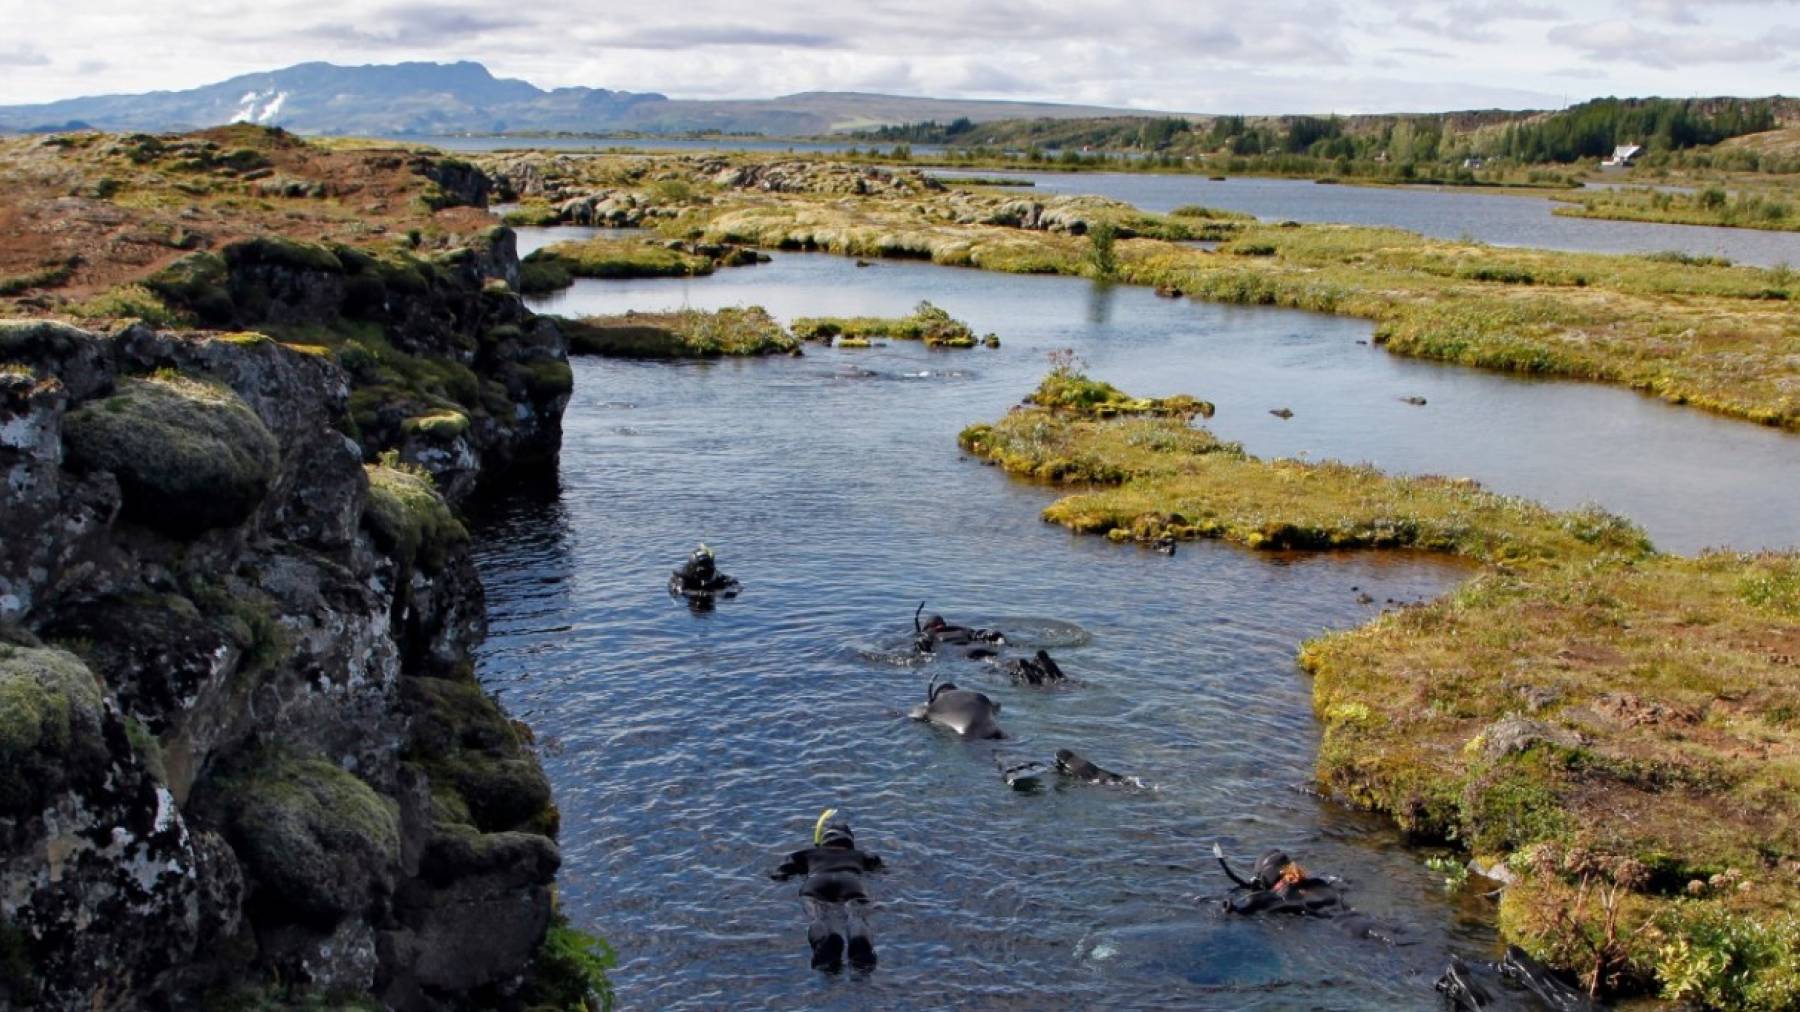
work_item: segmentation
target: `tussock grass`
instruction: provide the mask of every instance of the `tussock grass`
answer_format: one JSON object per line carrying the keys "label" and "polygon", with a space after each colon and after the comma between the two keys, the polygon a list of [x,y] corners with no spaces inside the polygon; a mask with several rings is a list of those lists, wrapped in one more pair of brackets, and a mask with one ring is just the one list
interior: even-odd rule
{"label": "tussock grass", "polygon": [[[1455,841],[1526,876],[1503,900],[1501,924],[1506,936],[1559,965],[1602,975],[1602,983],[1728,1008],[1788,1009],[1800,995],[1800,818],[1800,554],[1724,555],[1490,571],[1438,602],[1386,614],[1369,626],[1312,640],[1301,651],[1324,728],[1319,778],[1340,795],[1388,814],[1411,833]],[[1615,894],[1616,942],[1603,946],[1606,891]]]}
{"label": "tussock grass", "polygon": [[1734,198],[1718,187],[1708,187],[1692,194],[1651,189],[1624,189],[1578,198],[1556,198],[1568,202],[1553,212],[1560,216],[1789,231],[1800,231],[1800,207],[1792,200],[1771,194],[1741,193]]}

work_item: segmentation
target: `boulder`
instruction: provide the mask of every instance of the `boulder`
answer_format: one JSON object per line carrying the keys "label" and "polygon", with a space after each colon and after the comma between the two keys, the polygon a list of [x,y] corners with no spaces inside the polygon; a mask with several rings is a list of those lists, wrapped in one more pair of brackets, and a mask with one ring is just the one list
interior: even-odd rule
{"label": "boulder", "polygon": [[210,784],[202,806],[215,812],[243,866],[252,904],[271,922],[292,921],[329,928],[348,915],[379,909],[392,895],[401,854],[398,807],[355,776],[323,758],[301,758],[282,751],[263,750],[244,758],[231,772]]}
{"label": "boulder", "polygon": [[238,525],[247,520],[268,493],[279,462],[279,445],[260,420],[229,388],[177,375],[123,380],[113,396],[81,406],[63,420],[63,435],[71,464],[79,470],[111,472],[120,482],[126,517],[175,537],[187,539],[212,528]]}

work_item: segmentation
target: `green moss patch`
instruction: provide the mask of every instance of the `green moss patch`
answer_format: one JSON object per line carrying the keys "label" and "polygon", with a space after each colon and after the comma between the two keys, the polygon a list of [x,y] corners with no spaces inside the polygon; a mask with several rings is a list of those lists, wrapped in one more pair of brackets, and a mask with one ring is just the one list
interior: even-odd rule
{"label": "green moss patch", "polygon": [[398,806],[349,772],[324,759],[304,757],[277,750],[265,750],[246,757],[207,788],[205,805],[218,811],[254,889],[252,902],[269,911],[273,919],[331,922],[372,905],[391,889],[401,850]]}
{"label": "green moss patch", "polygon": [[253,411],[228,387],[175,374],[124,380],[112,396],[83,405],[65,418],[63,431],[71,462],[82,469],[108,471],[120,479],[126,513],[137,521],[181,538],[214,528],[239,524],[248,519],[270,490],[279,462],[279,444]]}
{"label": "green moss patch", "polygon": [[1038,387],[1026,398],[1026,402],[1059,415],[1092,419],[1125,416],[1148,416],[1182,418],[1211,417],[1215,410],[1213,404],[1185,395],[1177,395],[1167,398],[1138,398],[1130,396],[1107,382],[1089,377],[1072,362],[1064,361],[1056,364]]}
{"label": "green moss patch", "polygon": [[[1089,398],[1080,395],[1075,412],[1035,407],[1019,408],[997,423],[966,428],[959,440],[964,449],[997,462],[1012,473],[1057,482],[1106,483],[1115,487],[1065,497],[1045,509],[1044,518],[1080,532],[1105,534],[1116,540],[1222,538],[1255,548],[1418,548],[1494,562],[1583,558],[1617,553],[1637,558],[1650,550],[1641,532],[1623,520],[1590,510],[1561,515],[1529,501],[1497,495],[1464,480],[1392,477],[1370,467],[1285,460],[1263,461],[1192,427],[1180,416],[1097,416]],[[1056,390],[1089,390],[1092,382],[1079,375],[1059,379]]]}
{"label": "green moss patch", "polygon": [[437,491],[428,475],[384,464],[364,465],[369,483],[369,495],[364,513],[364,521],[376,538],[379,545],[407,565],[417,564],[428,571],[436,571],[442,567],[451,551],[469,541],[467,531]]}
{"label": "green moss patch", "polygon": [[458,411],[439,411],[410,418],[403,423],[402,430],[409,434],[419,434],[436,441],[450,441],[466,433],[470,424],[468,416]]}
{"label": "green moss patch", "polygon": [[14,817],[37,811],[68,779],[104,769],[110,758],[102,733],[102,697],[98,680],[76,655],[55,648],[26,648],[0,642],[0,771],[0,815]]}
{"label": "green moss patch", "polygon": [[434,809],[442,822],[465,822],[484,834],[523,831],[554,836],[557,818],[548,781],[524,742],[520,729],[473,680],[413,678],[403,684],[408,709],[413,719],[411,741],[406,758],[426,772],[433,783]]}

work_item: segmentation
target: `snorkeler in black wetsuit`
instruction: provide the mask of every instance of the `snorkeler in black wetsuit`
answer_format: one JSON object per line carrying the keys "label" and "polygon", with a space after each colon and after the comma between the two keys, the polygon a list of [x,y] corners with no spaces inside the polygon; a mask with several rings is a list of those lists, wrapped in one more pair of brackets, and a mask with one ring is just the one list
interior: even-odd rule
{"label": "snorkeler in black wetsuit", "polygon": [[[923,601],[915,613],[915,648],[922,653],[934,653],[939,646],[968,646],[974,644],[1004,644],[1008,642],[1000,631],[949,624],[941,615],[932,615],[921,624],[919,617],[924,607]],[[978,648],[969,655],[976,659],[992,655],[992,651],[983,651]]]}
{"label": "snorkeler in black wetsuit", "polygon": [[1591,1012],[1596,1007],[1588,998],[1517,947],[1509,946],[1504,957],[1496,962],[1481,962],[1471,965],[1455,955],[1434,986],[1448,1005],[1459,1012],[1508,1012],[1526,1009],[1556,1012]]}
{"label": "snorkeler in black wetsuit", "polygon": [[717,572],[714,552],[702,542],[690,555],[682,567],[672,573],[669,583],[669,593],[694,599],[708,599],[735,596],[740,588],[739,582],[734,578]]}
{"label": "snorkeler in black wetsuit", "polygon": [[1037,686],[1064,681],[1066,677],[1063,671],[1045,650],[1039,649],[1033,658],[1009,658],[996,662],[1001,669],[1007,672],[1015,683]]}
{"label": "snorkeler in black wetsuit", "polygon": [[838,969],[848,948],[849,964],[859,969],[872,969],[877,962],[867,921],[867,910],[871,902],[863,884],[863,874],[883,867],[880,857],[856,849],[851,829],[844,821],[830,821],[837,810],[826,809],[815,827],[815,847],[793,853],[770,877],[783,881],[798,874],[807,876],[801,888],[802,901],[809,918],[808,940],[812,950],[812,966],[816,969]]}
{"label": "snorkeler in black wetsuit", "polygon": [[1249,881],[1241,877],[1227,864],[1221,847],[1215,842],[1212,852],[1223,870],[1238,888],[1223,903],[1225,911],[1245,915],[1266,913],[1291,914],[1329,919],[1339,928],[1355,936],[1398,944],[1398,930],[1352,909],[1345,902],[1337,879],[1312,876],[1280,850],[1270,850],[1259,859]]}
{"label": "snorkeler in black wetsuit", "polygon": [[1275,913],[1329,916],[1331,908],[1343,908],[1340,892],[1331,880],[1311,876],[1279,850],[1268,851],[1258,860],[1252,878],[1244,880],[1228,864],[1219,845],[1214,843],[1214,856],[1226,874],[1239,888],[1225,901],[1225,909],[1238,914]]}

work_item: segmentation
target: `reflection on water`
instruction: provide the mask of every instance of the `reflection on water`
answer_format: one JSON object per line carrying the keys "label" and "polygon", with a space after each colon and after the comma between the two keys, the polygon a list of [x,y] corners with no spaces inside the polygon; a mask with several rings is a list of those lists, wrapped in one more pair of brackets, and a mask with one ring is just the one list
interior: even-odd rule
{"label": "reflection on water", "polygon": [[[1357,344],[1365,324],[1301,313],[1211,307],[1063,278],[1015,277],[888,262],[859,272],[848,259],[784,254],[773,263],[691,280],[580,284],[547,305],[563,313],[762,302],[777,313],[902,313],[925,297],[1006,342],[1000,351],[935,352],[902,342],[862,351],[811,348],[803,359],[673,364],[578,360],[559,481],[502,498],[478,524],[493,632],[480,660],[483,680],[536,729],[564,817],[563,906],[618,946],[620,995],[628,1008],[1428,1008],[1447,946],[1478,953],[1492,946],[1487,900],[1452,896],[1380,822],[1306,794],[1318,740],[1308,685],[1292,660],[1302,638],[1367,620],[1382,602],[1429,598],[1463,578],[1461,566],[1410,554],[1262,554],[1198,543],[1171,557],[1076,536],[1035,520],[1054,494],[960,457],[953,440],[962,424],[996,417],[1034,384],[1049,349],[1073,346],[1097,374],[1144,395],[1190,391],[1219,403],[1214,428],[1258,451],[1375,458],[1390,467],[1474,474],[1507,489],[1646,508],[1665,543],[1712,534],[1791,542],[1798,440],[1601,387],[1538,383],[1407,362]],[[873,880],[881,968],[868,977],[810,972],[795,887],[765,877],[828,805],[840,807],[890,870]],[[1323,922],[1228,920],[1212,902],[1226,887],[1207,851],[1215,838],[1244,862],[1269,845],[1351,880],[1355,906],[1403,926],[1414,944],[1396,949],[1348,938]],[[1076,686],[1049,691],[1014,686],[987,664],[896,662],[919,600],[947,616],[1046,637]],[[1002,702],[1007,742],[973,744],[903,717],[938,669]],[[1061,746],[1158,788],[1139,792],[1072,784],[1028,794],[1005,788],[995,757],[1046,759]],[[742,597],[696,616],[663,593],[668,572],[702,539],[744,586]],[[1758,482],[1779,486],[1766,503],[1738,495]],[[1266,415],[1278,403],[1296,409],[1290,422]]]}
{"label": "reflection on water", "polygon": [[[1401,358],[1369,344],[1370,326],[1361,320],[1257,307],[1236,307],[1158,298],[1146,287],[1102,287],[1080,279],[996,274],[885,260],[860,271],[849,260],[814,254],[777,254],[773,263],[698,278],[582,284],[533,304],[543,311],[578,315],[644,309],[762,304],[782,320],[804,315],[903,314],[926,298],[1005,343],[999,352],[945,353],[926,361],[978,370],[983,381],[956,413],[961,423],[992,419],[1030,390],[1045,368],[1044,352],[1072,346],[1098,376],[1141,396],[1189,393],[1214,402],[1219,410],[1207,427],[1258,454],[1367,461],[1394,471],[1473,477],[1502,492],[1524,495],[1564,509],[1593,501],[1644,524],[1660,548],[1684,553],[1718,545],[1748,549],[1800,545],[1800,439],[1782,432],[1671,405],[1625,390],[1575,382],[1535,380]],[[879,351],[830,355],[844,367],[880,368]],[[1295,411],[1286,421],[1267,414],[1280,406]]]}

